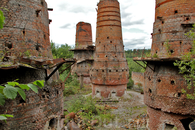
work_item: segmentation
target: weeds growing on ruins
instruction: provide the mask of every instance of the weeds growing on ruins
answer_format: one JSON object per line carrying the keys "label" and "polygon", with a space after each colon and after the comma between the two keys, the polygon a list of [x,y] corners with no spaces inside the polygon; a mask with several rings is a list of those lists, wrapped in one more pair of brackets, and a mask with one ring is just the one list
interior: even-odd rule
{"label": "weeds growing on ruins", "polygon": [[[192,39],[193,42],[192,46],[191,51],[186,53],[182,56],[182,60],[180,61],[176,61],[174,64],[174,65],[179,67],[181,75],[182,74],[184,74],[184,77],[186,81],[188,86],[187,89],[194,89],[195,79],[195,58],[194,60],[195,54],[195,25],[194,23],[192,30],[190,30],[187,34],[186,32],[186,36],[187,36]],[[195,92],[192,94],[190,94],[186,91],[188,90],[182,89],[182,93],[186,94],[186,95],[188,99],[193,99],[194,101],[195,97]]]}

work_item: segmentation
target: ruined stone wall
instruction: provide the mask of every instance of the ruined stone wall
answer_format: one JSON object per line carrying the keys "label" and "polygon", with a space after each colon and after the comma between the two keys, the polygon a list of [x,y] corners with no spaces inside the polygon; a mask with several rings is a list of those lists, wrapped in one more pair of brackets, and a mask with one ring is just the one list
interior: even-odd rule
{"label": "ruined stone wall", "polygon": [[119,2],[116,0],[101,0],[98,4],[97,24],[96,35],[96,50],[94,56],[94,63],[92,68],[90,71],[90,76],[92,81],[93,87],[92,86],[93,95],[96,95],[98,92],[102,96],[106,98],[113,94],[117,96],[122,96],[125,92],[128,81],[129,74],[129,70],[124,52],[124,47],[122,37],[121,22],[120,13]]}
{"label": "ruined stone wall", "polygon": [[[38,60],[41,62],[45,60],[52,59],[52,55],[50,46],[49,35],[49,23],[46,0],[0,0],[0,7],[7,8],[8,10],[3,10],[5,17],[5,23],[4,27],[0,32],[0,52],[1,56],[5,55],[6,50],[8,52],[6,56],[10,58],[4,58],[0,63],[1,65],[5,63],[9,63],[14,64],[20,63],[20,58],[25,57],[29,61]],[[4,106],[0,106],[0,114],[6,113],[9,114],[13,114],[14,118],[9,118],[6,123],[0,120],[0,129],[6,130],[9,129],[16,130],[49,129],[60,128],[61,115],[63,114],[63,93],[64,85],[58,82],[59,75],[56,73],[46,82],[44,88],[37,90],[40,92],[37,94],[32,91],[25,91],[27,97],[25,101],[19,96],[14,100],[6,100],[6,104]],[[19,67],[12,69],[10,68],[6,70],[1,68],[3,66],[0,66],[0,84],[19,79],[18,83],[24,84],[32,82],[36,80],[44,80],[53,70],[31,68],[27,65],[24,65],[24,67]],[[12,63],[12,58],[16,60]]]}
{"label": "ruined stone wall", "polygon": [[134,85],[137,86],[139,84],[141,84],[143,87],[144,83],[144,73],[138,72],[132,72],[132,76],[131,74],[132,77],[131,77],[134,82]]}

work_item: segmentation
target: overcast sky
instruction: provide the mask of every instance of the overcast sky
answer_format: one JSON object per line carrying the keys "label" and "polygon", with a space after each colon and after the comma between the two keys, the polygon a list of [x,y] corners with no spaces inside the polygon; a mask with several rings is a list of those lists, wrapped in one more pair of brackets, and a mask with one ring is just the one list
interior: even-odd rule
{"label": "overcast sky", "polygon": [[[90,23],[92,25],[93,41],[95,43],[96,27],[96,22],[97,14],[96,10],[99,0],[46,0],[47,4],[48,4],[48,8],[53,8],[53,11],[49,11],[49,18],[53,20],[50,24],[50,40],[59,45],[66,43],[73,47],[75,44],[76,24],[81,21]],[[153,31],[153,27],[155,8],[155,0],[119,0],[120,3],[121,17],[122,24],[123,40],[126,50],[131,49],[143,49],[144,47],[147,49],[151,48],[152,39],[151,38],[151,34]]]}

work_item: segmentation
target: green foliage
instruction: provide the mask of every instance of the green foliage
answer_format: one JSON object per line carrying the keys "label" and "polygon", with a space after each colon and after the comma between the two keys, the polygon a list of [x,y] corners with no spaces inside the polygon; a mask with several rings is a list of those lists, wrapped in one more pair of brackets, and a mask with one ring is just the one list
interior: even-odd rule
{"label": "green foliage", "polygon": [[28,57],[32,56],[30,55],[30,51],[28,49],[25,53],[24,51],[24,55]]}
{"label": "green foliage", "polygon": [[186,95],[188,99],[193,99],[194,101],[195,97],[195,90],[194,93],[188,93],[188,91],[186,90],[195,89],[195,84],[194,86],[195,82],[195,58],[194,60],[195,54],[195,32],[194,34],[195,30],[195,25],[194,23],[192,30],[191,30],[187,33],[185,34],[190,38],[191,38],[193,42],[192,46],[192,50],[191,51],[187,53],[182,56],[182,60],[181,61],[177,61],[173,64],[176,66],[178,66],[179,70],[179,73],[182,74],[183,74],[187,84],[187,88],[185,89],[181,89],[182,93],[186,94]]}
{"label": "green foliage", "polygon": [[0,9],[0,29],[4,28],[3,27],[5,18],[2,11]]}
{"label": "green foliage", "polygon": [[38,93],[38,89],[35,85],[31,84],[27,84],[28,87],[32,89],[35,93]]}
{"label": "green foliage", "polygon": [[17,89],[16,88],[11,86],[11,85],[6,84],[5,86],[6,86],[3,90],[3,92],[6,97],[6,98],[11,99],[15,99],[17,95]]}
{"label": "green foliage", "polygon": [[30,88],[36,93],[38,93],[38,89],[37,86],[41,88],[43,88],[44,84],[44,80],[36,80],[38,81],[34,81],[33,83],[26,84],[28,85],[22,84],[18,84],[20,83],[13,81],[15,82],[6,82],[8,83],[1,86],[0,87],[0,105],[4,105],[5,101],[5,99],[15,99],[17,95],[18,92],[19,94],[22,98],[24,100],[26,99],[26,95],[24,91],[22,90],[26,90],[24,89],[29,90]]}
{"label": "green foliage", "polygon": [[8,116],[9,117],[13,117],[13,115],[5,114],[1,114],[0,116],[0,120],[6,120]]}
{"label": "green foliage", "polygon": [[[57,45],[55,43],[51,41],[51,46],[52,54],[54,59],[59,58],[63,58],[67,59],[69,58],[73,58],[74,53],[71,51],[68,50],[72,49],[71,46],[70,46],[67,44],[59,46],[55,46]],[[66,70],[60,75],[60,79],[63,81],[64,81],[70,72],[71,68],[70,68]],[[69,66],[69,64],[65,64],[59,69],[59,73],[60,72]],[[68,84],[74,79],[72,78],[74,77],[70,76],[65,83]]]}
{"label": "green foliage", "polygon": [[78,91],[78,87],[76,88],[72,86],[65,86],[64,93],[63,91],[64,96],[67,96],[76,94]]}
{"label": "green foliage", "polygon": [[[149,53],[150,55],[151,50],[152,49],[136,49],[132,50],[126,50],[125,52],[126,58],[140,57],[148,57]],[[152,56],[150,56],[150,57],[151,57]]]}
{"label": "green foliage", "polygon": [[53,56],[55,59],[58,58],[65,58],[65,59],[69,58],[73,58],[74,53],[72,51],[68,51],[73,48],[67,44],[59,46],[56,46],[54,42],[52,40],[51,42],[51,47]]}
{"label": "green foliage", "polygon": [[134,82],[130,77],[128,84],[127,82],[127,87],[128,89],[132,89],[134,84]]}
{"label": "green foliage", "polygon": [[158,58],[158,55],[155,53],[153,56],[153,58]]}
{"label": "green foliage", "polygon": [[71,112],[77,113],[78,112],[80,116],[81,116],[84,121],[87,120],[100,119],[104,120],[105,119],[111,120],[109,119],[114,119],[115,116],[110,113],[110,110],[105,109],[105,106],[99,105],[97,105],[96,101],[91,97],[93,96],[86,97],[86,98],[82,96],[77,97],[79,98],[74,98],[74,100],[70,101],[68,104],[68,111]]}
{"label": "green foliage", "polygon": [[[41,88],[45,87],[44,86],[44,80],[38,80],[28,84],[27,85],[25,84],[19,84],[19,83],[15,81],[11,82],[7,82],[7,84],[1,85],[0,86],[0,106],[3,106],[5,104],[5,100],[8,99],[15,99],[17,95],[17,93],[21,96],[24,101],[26,99],[26,95],[24,91],[25,89],[28,90],[31,88],[34,92],[38,93],[38,89],[37,86]],[[1,114],[0,116],[0,120],[6,120],[8,116],[9,117],[14,117],[11,115],[5,114]]]}
{"label": "green foliage", "polygon": [[[143,68],[135,62],[134,63],[133,58],[126,58],[128,63],[129,71],[129,81],[127,85],[127,88],[130,89],[133,87],[134,83],[132,79],[131,78],[132,71],[133,72],[143,72],[141,73],[145,72],[145,69]],[[143,62],[139,62],[139,64],[143,65],[141,66],[146,66]]]}
{"label": "green foliage", "polygon": [[4,95],[0,93],[0,104],[2,107],[5,103],[5,96]]}
{"label": "green foliage", "polygon": [[164,45],[166,49],[168,56],[168,57],[171,56],[170,47],[172,46],[169,44],[169,40],[168,39],[165,43],[164,41]]}
{"label": "green foliage", "polygon": [[24,101],[26,99],[26,95],[24,91],[21,89],[17,87],[17,89],[16,87],[17,91]]}

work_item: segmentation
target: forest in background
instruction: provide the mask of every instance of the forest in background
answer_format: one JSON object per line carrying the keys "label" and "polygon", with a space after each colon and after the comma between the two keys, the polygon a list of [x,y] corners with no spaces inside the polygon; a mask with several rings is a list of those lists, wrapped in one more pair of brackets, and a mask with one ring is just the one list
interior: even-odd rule
{"label": "forest in background", "polygon": [[[125,53],[128,64],[129,70],[129,79],[128,88],[132,88],[133,84],[133,82],[131,78],[131,75],[132,71],[137,72],[143,72],[145,71],[144,68],[143,68],[133,61],[133,57],[146,57],[146,55],[150,54],[151,49],[136,49],[132,50],[126,50]],[[74,57],[74,53],[71,51],[68,50],[75,48],[68,45],[69,44],[59,45],[61,46],[56,45],[52,40],[51,42],[51,46],[53,57],[54,59],[59,58],[66,58],[64,59],[72,58]],[[70,67],[69,69],[65,71],[60,75],[60,79],[63,80],[67,77],[71,69]],[[74,83],[78,84],[75,81],[75,76],[70,76],[66,82],[66,84]],[[64,69],[68,66],[70,65],[66,64],[62,66],[59,71],[61,72]],[[145,65],[141,62],[138,63],[142,64],[143,66]],[[73,80],[74,82],[72,82]]]}

